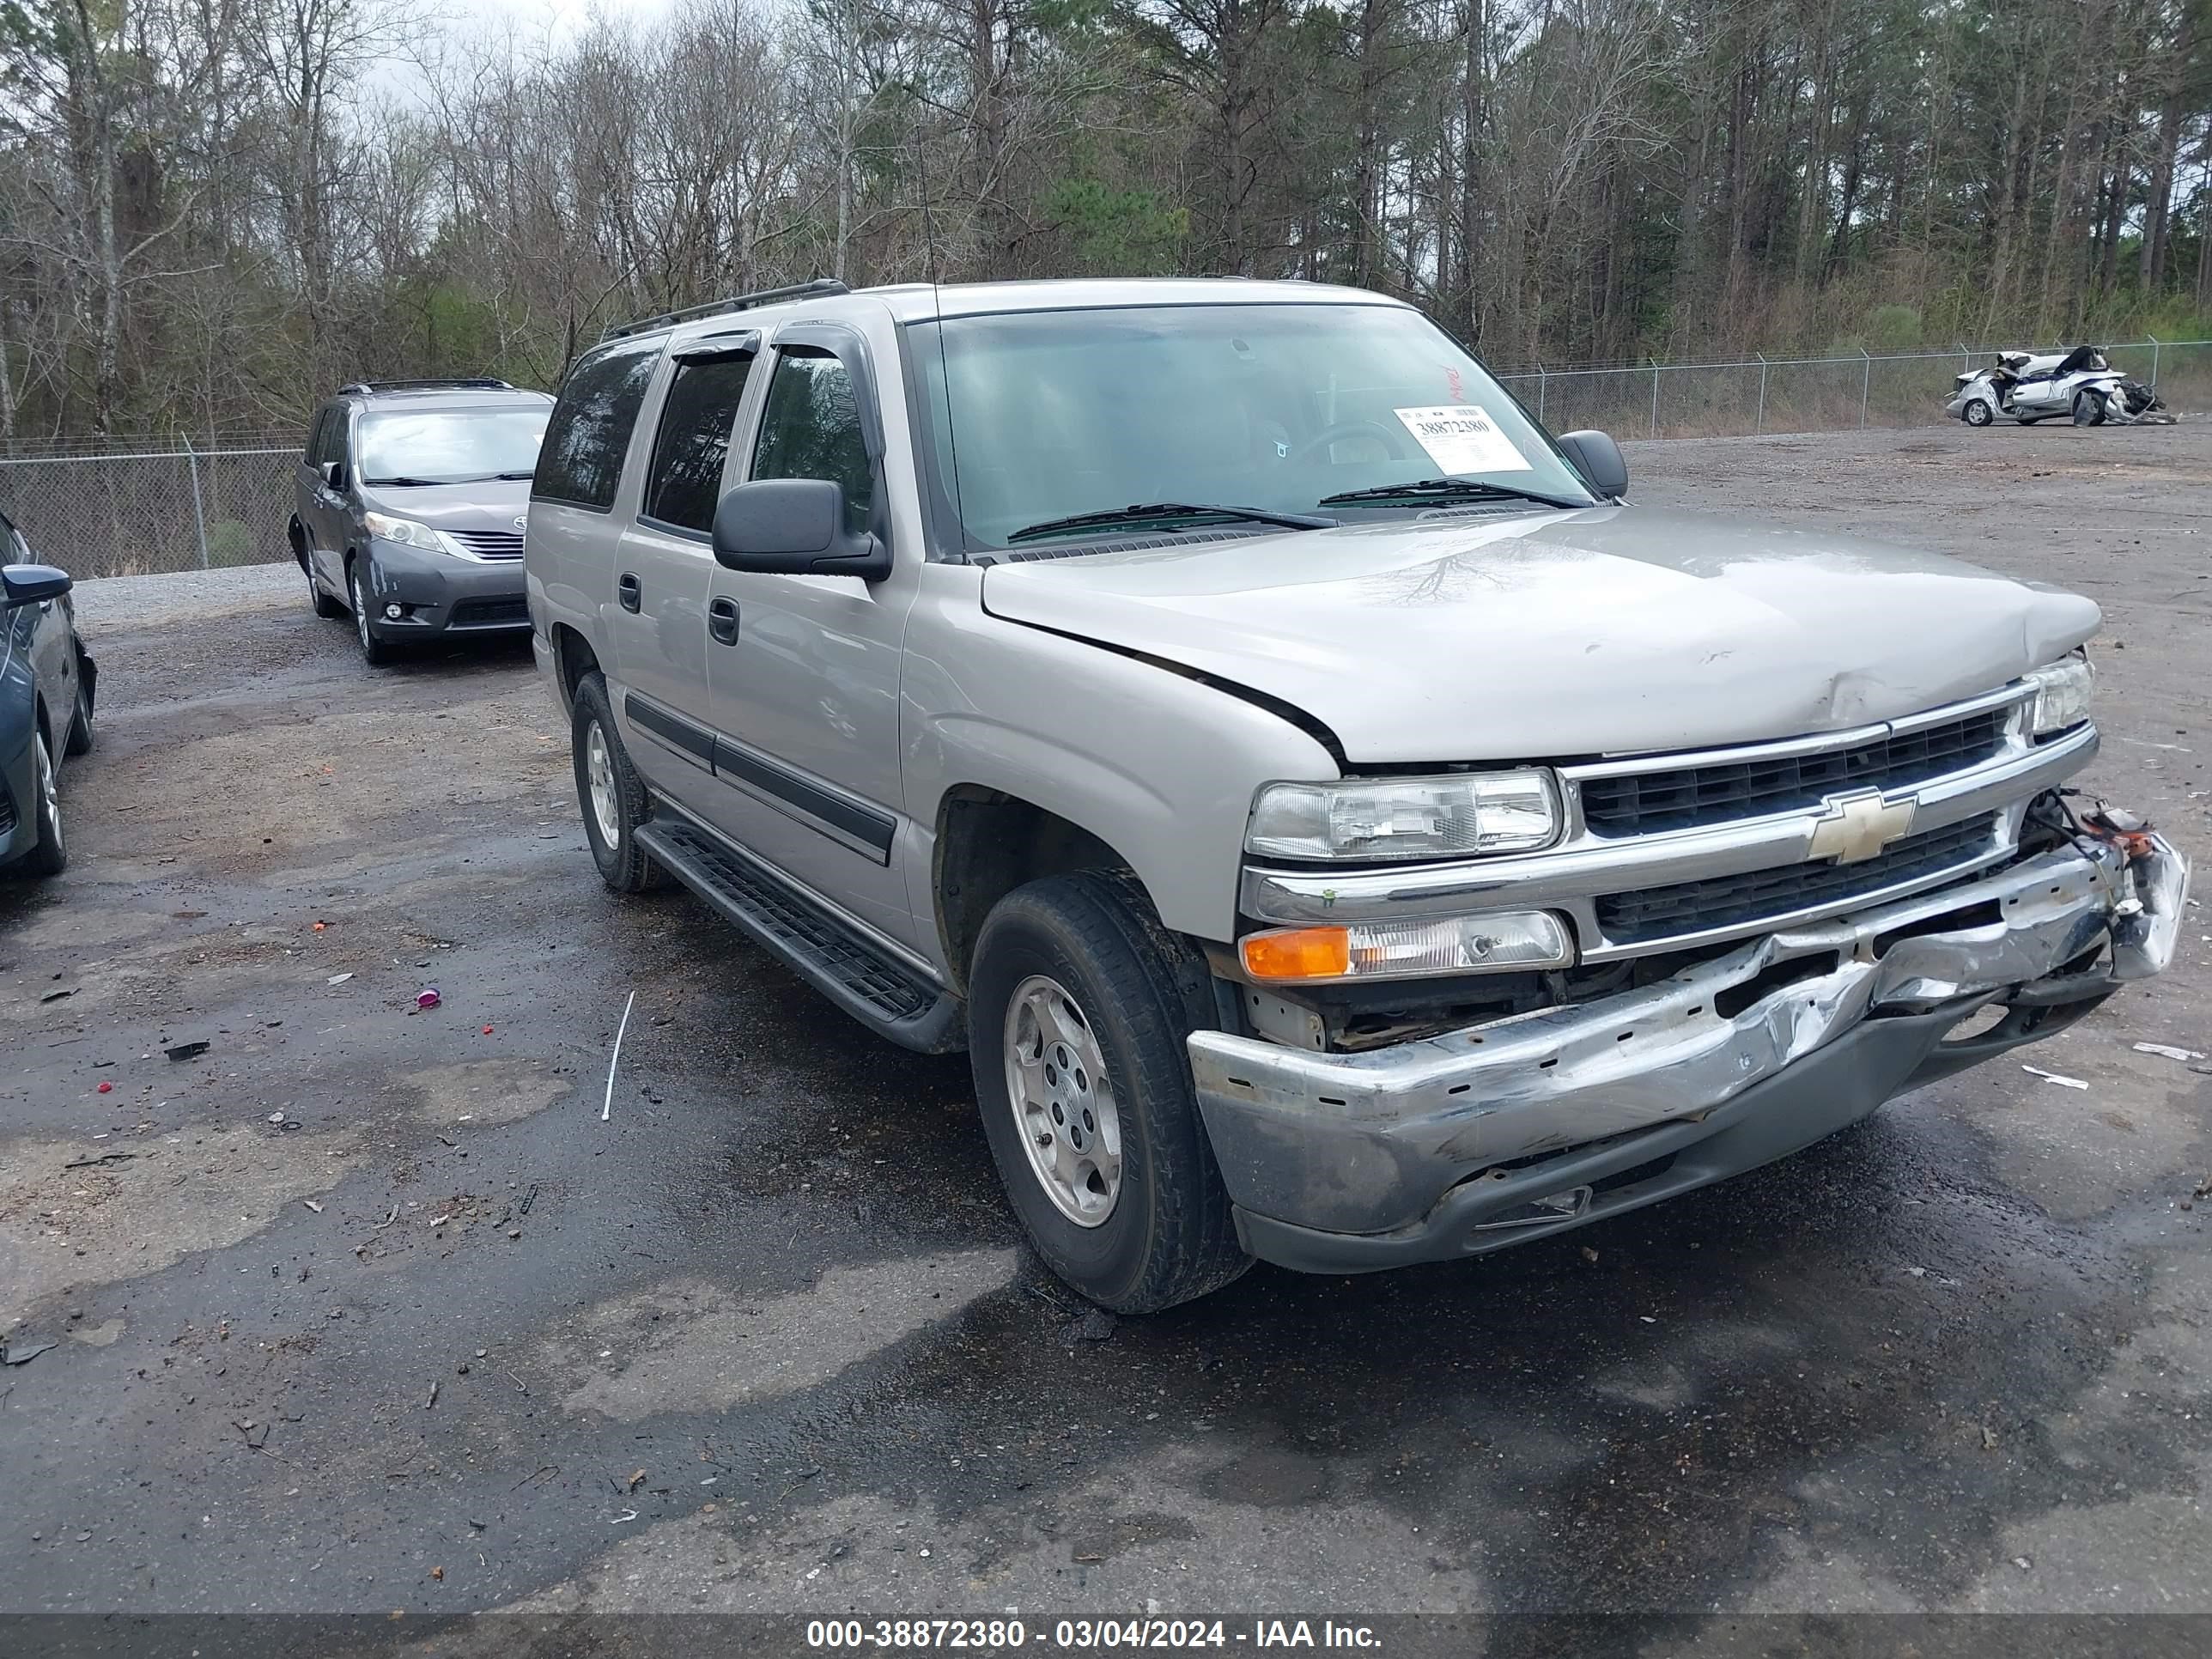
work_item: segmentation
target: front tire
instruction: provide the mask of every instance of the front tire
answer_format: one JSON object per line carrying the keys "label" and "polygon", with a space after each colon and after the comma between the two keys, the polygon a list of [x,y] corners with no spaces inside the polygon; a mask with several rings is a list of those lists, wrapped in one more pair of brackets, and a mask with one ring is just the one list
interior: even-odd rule
{"label": "front tire", "polygon": [[2085,391],[2075,394],[2072,405],[2072,421],[2075,426],[2097,426],[2104,423],[2106,414],[2102,401]]}
{"label": "front tire", "polygon": [[1992,423],[1994,417],[1993,410],[1988,403],[1978,398],[1966,404],[1961,416],[1967,425],[1984,428]]}
{"label": "front tire", "polygon": [[95,743],[93,706],[80,664],[78,682],[70,724],[63,746],[65,756],[75,757],[92,752]]}
{"label": "front tire", "polygon": [[387,665],[396,659],[397,648],[376,635],[374,629],[362,582],[359,560],[349,562],[347,568],[348,589],[358,646],[365,663],[373,667]]}
{"label": "front tire", "polygon": [[617,728],[603,676],[595,670],[584,675],[573,695],[572,757],[580,803],[592,857],[607,887],[618,893],[641,893],[663,884],[664,874],[636,841],[635,831],[652,814],[651,798],[628,757]]}
{"label": "front tire", "polygon": [[1233,1280],[1249,1267],[1195,1101],[1184,1043],[1211,1002],[1204,960],[1165,933],[1127,879],[1088,872],[1035,882],[1006,896],[989,914],[978,940],[969,987],[969,1053],[987,1137],[1008,1198],[1039,1254],[1058,1276],[1089,1299],[1121,1314],[1152,1312],[1201,1296]]}
{"label": "front tire", "polygon": [[34,734],[34,768],[33,809],[39,839],[35,847],[19,860],[17,867],[22,873],[35,878],[57,876],[66,868],[68,854],[59,805],[57,769],[43,729]]}

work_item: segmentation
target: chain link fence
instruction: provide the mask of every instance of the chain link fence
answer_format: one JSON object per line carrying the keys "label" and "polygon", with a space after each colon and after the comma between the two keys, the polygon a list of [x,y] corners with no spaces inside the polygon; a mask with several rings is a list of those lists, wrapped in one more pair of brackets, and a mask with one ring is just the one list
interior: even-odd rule
{"label": "chain link fence", "polygon": [[[1498,376],[1554,432],[1596,428],[1619,439],[1728,436],[1917,426],[1941,422],[1956,375],[1990,364],[1997,349],[1959,345],[1948,350],[1812,358],[1749,358],[1726,362],[1559,368],[1540,366]],[[2113,368],[2157,388],[2169,407],[2202,409],[2212,404],[2212,342],[2149,340],[2104,348]],[[2019,348],[2054,354],[2067,347]]]}
{"label": "chain link fence", "polygon": [[[38,554],[82,578],[217,568],[286,561],[297,441],[270,433],[197,447],[183,439],[110,447],[109,453],[51,453],[63,441],[15,444],[0,459],[0,503]],[[1538,367],[1498,375],[1553,431],[1597,428],[1621,439],[1728,436],[1926,425],[1942,422],[1955,375],[1990,362],[1995,349],[1960,347],[1939,352],[1561,368]],[[2156,387],[2171,408],[2212,409],[2212,342],[2145,342],[2106,348],[2112,366]]]}
{"label": "chain link fence", "polygon": [[13,519],[37,556],[82,578],[170,572],[264,563],[292,557],[285,531],[290,517],[296,446],[198,449],[190,447],[124,449],[100,454],[0,456],[0,508]]}

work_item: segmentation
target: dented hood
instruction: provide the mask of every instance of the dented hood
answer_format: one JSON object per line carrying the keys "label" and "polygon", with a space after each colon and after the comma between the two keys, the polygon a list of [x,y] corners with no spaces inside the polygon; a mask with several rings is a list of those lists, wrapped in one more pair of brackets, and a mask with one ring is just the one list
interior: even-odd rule
{"label": "dented hood", "polygon": [[2093,602],[1937,556],[1819,531],[1780,529],[1700,514],[1608,506],[1577,511],[1406,521],[993,565],[984,575],[983,605],[994,615],[1176,664],[1291,705],[1334,732],[1348,759],[1368,763],[1525,760],[1699,747],[1815,733],[1894,718],[1996,688],[2087,640],[2100,621]]}

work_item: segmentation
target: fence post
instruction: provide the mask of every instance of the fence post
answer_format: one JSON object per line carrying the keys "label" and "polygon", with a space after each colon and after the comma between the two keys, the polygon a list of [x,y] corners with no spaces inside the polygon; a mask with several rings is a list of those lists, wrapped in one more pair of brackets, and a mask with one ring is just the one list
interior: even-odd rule
{"label": "fence post", "polygon": [[1769,365],[1760,352],[1758,356],[1760,368],[1757,410],[1755,420],[1755,434],[1763,434],[1764,408],[1767,388]]}
{"label": "fence post", "polygon": [[1536,367],[1539,376],[1539,398],[1537,413],[1540,423],[1543,422],[1545,416],[1545,403],[1547,386],[1547,375],[1543,366],[1540,362]]}
{"label": "fence post", "polygon": [[194,512],[198,552],[199,568],[203,570],[209,568],[210,562],[197,454],[188,435],[181,435],[187,457]]}
{"label": "fence post", "polygon": [[2157,383],[2160,356],[2160,344],[2154,335],[2148,335],[2152,349],[2152,362],[2149,383],[2149,389],[2155,393]]}
{"label": "fence post", "polygon": [[1871,358],[1863,346],[1860,348],[1863,359],[1863,389],[1859,427],[1863,429],[1867,422],[1870,387]]}
{"label": "fence post", "polygon": [[1659,380],[1660,366],[1654,358],[1652,363],[1652,386],[1650,424],[1650,436],[1656,439],[1657,430],[1659,393]]}

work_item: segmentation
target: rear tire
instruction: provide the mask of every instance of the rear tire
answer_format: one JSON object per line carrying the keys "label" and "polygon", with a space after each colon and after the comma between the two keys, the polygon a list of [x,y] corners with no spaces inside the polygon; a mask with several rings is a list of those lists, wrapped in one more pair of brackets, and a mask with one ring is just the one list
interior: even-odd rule
{"label": "rear tire", "polygon": [[1130,881],[1088,872],[1035,882],[1007,896],[990,912],[977,942],[969,988],[969,1051],[985,1133],[1011,1203],[1046,1265],[1081,1295],[1118,1313],[1146,1313],[1194,1298],[1229,1283],[1249,1267],[1194,1097],[1184,1042],[1210,1005],[1205,963],[1163,929]]}
{"label": "rear tire", "polygon": [[582,677],[573,696],[572,758],[580,809],[592,858],[607,887],[618,893],[642,893],[663,885],[665,875],[636,842],[635,830],[653,815],[650,796],[629,761],[617,728],[603,677],[596,669]]}
{"label": "rear tire", "polygon": [[20,859],[15,867],[23,874],[34,878],[55,877],[65,870],[69,856],[58,803],[57,769],[44,730],[34,733],[34,775],[32,807],[39,838],[36,846]]}
{"label": "rear tire", "polygon": [[2072,405],[2072,421],[2075,426],[2097,426],[2104,423],[2106,414],[2102,401],[2085,391],[2075,394]]}

